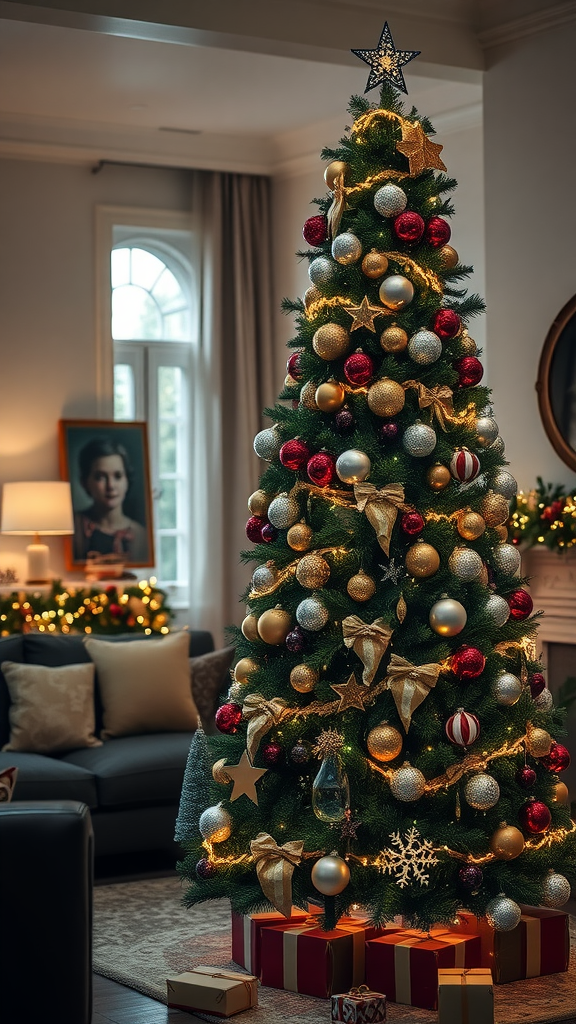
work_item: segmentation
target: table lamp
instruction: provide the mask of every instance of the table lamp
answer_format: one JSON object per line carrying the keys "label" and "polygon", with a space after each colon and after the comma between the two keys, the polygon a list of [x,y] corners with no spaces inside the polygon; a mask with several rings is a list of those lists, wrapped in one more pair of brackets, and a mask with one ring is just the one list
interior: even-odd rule
{"label": "table lamp", "polygon": [[2,511],[0,529],[2,533],[13,535],[34,535],[34,541],[27,547],[28,565],[28,578],[26,582],[35,584],[50,582],[49,565],[49,546],[40,542],[40,536],[74,534],[73,516],[70,483],[59,481],[41,482],[15,482],[5,483],[3,487]]}

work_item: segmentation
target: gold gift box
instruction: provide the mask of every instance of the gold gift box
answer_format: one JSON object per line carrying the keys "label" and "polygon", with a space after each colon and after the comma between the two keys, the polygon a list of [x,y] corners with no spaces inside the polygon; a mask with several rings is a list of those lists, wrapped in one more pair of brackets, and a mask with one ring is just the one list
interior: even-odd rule
{"label": "gold gift box", "polygon": [[489,968],[440,968],[438,974],[438,1024],[494,1024],[494,999],[492,974]]}

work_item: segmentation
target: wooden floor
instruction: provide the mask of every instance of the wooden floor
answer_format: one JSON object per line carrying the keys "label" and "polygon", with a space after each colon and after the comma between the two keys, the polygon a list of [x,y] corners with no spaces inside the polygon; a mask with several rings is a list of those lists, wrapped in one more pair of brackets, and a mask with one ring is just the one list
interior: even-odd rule
{"label": "wooden floor", "polygon": [[122,985],[98,975],[93,975],[94,988],[92,1024],[169,1024],[175,1024],[176,1021],[203,1024],[197,1016],[169,1008],[164,1005]]}

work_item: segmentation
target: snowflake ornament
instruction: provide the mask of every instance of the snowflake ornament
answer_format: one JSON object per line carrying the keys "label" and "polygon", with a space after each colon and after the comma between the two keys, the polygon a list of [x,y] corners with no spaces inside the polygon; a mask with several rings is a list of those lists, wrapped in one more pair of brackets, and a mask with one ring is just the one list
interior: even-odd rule
{"label": "snowflake ornament", "polygon": [[417,882],[421,885],[429,885],[429,868],[438,863],[434,847],[431,841],[422,839],[417,829],[412,826],[402,838],[399,831],[389,835],[394,849],[389,848],[381,852],[378,864],[382,870],[393,875],[398,886],[403,888],[413,882]]}
{"label": "snowflake ornament", "polygon": [[406,575],[406,571],[404,565],[396,565],[394,557],[392,557],[387,566],[383,565],[378,566],[383,570],[382,582],[390,581],[397,585],[402,578]]}

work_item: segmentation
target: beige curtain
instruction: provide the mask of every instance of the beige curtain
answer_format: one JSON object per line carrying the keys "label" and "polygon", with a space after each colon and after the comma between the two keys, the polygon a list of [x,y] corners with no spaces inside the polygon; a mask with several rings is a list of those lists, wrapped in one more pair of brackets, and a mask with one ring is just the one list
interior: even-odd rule
{"label": "beige curtain", "polygon": [[252,448],[254,436],[264,425],[262,408],[273,403],[282,383],[274,380],[270,197],[270,181],[266,177],[197,171],[192,174],[192,214],[199,272],[198,303],[199,317],[192,392],[191,567],[191,625],[212,630],[218,644],[222,642],[224,625],[241,622],[245,607],[238,602],[253,570],[240,564],[239,551],[250,545],[246,538],[247,498],[257,486],[262,467]]}

